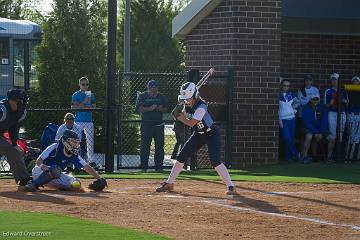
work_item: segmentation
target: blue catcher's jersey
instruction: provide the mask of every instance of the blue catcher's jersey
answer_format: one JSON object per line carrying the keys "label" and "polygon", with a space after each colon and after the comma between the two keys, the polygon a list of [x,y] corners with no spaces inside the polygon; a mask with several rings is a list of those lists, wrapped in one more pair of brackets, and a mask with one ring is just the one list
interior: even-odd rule
{"label": "blue catcher's jersey", "polygon": [[51,144],[43,151],[39,157],[43,160],[44,164],[50,166],[54,165],[59,166],[64,171],[66,167],[74,165],[75,167],[79,169],[88,164],[87,163],[87,162],[79,156],[77,155],[73,155],[70,157],[65,156],[64,153],[63,148],[64,150],[64,145],[63,145],[60,140],[59,142]]}
{"label": "blue catcher's jersey", "polygon": [[193,128],[194,131],[200,133],[208,132],[211,128],[214,122],[210,115],[208,111],[208,106],[205,102],[200,99],[197,102],[192,108],[186,110],[187,113],[189,118],[191,118],[195,119],[199,121]]}

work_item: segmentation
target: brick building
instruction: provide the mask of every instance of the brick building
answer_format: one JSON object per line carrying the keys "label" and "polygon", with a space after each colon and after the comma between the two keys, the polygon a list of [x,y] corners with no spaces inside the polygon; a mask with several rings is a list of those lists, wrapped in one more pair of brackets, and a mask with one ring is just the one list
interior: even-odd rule
{"label": "brick building", "polygon": [[301,85],[303,74],[312,73],[315,78],[314,83],[320,87],[320,92],[324,92],[329,74],[335,71],[339,72],[343,80],[348,80],[355,74],[360,72],[360,2],[356,0],[339,1],[335,0],[215,0],[193,0],[173,21],[173,36],[184,40],[186,47],[186,68],[195,68],[205,71],[211,66],[215,67],[217,71],[226,71],[230,68],[234,70],[233,109],[233,119],[232,157],[234,165],[241,166],[252,164],[266,164],[278,162],[278,103],[279,77],[283,76],[290,79],[293,83],[294,90]]}

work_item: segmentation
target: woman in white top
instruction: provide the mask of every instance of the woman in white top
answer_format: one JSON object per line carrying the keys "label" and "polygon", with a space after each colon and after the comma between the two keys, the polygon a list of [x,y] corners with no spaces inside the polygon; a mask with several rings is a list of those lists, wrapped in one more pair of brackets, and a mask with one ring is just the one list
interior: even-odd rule
{"label": "woman in white top", "polygon": [[304,77],[304,83],[303,87],[298,90],[297,98],[299,99],[301,106],[299,109],[298,115],[300,119],[301,117],[302,108],[310,101],[310,96],[320,96],[319,91],[320,90],[312,85],[313,81],[313,78],[311,74],[306,74]]}

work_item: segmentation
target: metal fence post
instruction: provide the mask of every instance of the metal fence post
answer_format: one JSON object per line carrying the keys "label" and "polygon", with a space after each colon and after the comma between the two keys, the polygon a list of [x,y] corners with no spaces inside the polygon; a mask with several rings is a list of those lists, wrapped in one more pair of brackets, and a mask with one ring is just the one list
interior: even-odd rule
{"label": "metal fence post", "polygon": [[342,152],[341,148],[342,142],[340,137],[341,133],[341,127],[342,115],[341,111],[342,103],[342,91],[341,86],[342,80],[341,82],[341,77],[338,78],[337,93],[337,111],[336,137],[336,149],[333,149],[336,151],[336,155],[335,158],[336,162],[341,162],[342,160]]}
{"label": "metal fence post", "polygon": [[108,40],[107,63],[107,75],[106,96],[107,94],[106,103],[106,139],[105,168],[105,172],[109,173],[114,171],[114,128],[115,124],[113,111],[114,112],[115,89],[116,69],[116,41],[117,19],[117,0],[108,0]]}
{"label": "metal fence post", "polygon": [[234,73],[233,69],[229,69],[228,71],[227,82],[227,94],[226,98],[227,104],[227,111],[226,128],[225,149],[225,163],[227,167],[230,167],[232,163],[232,145],[233,125],[233,121],[232,117],[233,111],[232,112],[233,106],[233,101],[232,97],[233,93],[233,77]]}

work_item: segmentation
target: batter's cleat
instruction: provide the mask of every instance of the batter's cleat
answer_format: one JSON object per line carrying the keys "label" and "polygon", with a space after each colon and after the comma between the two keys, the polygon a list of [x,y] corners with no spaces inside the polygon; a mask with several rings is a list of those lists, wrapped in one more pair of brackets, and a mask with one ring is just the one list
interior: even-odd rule
{"label": "batter's cleat", "polygon": [[234,186],[229,186],[227,190],[227,193],[225,194],[230,195],[236,195],[237,194]]}
{"label": "batter's cleat", "polygon": [[35,192],[37,191],[37,187],[30,182],[31,183],[29,183],[24,186],[20,186],[18,187],[18,191],[27,192]]}
{"label": "batter's cleat", "polygon": [[160,187],[156,188],[156,192],[173,192],[174,190],[174,184],[166,183],[168,182],[163,182]]}

